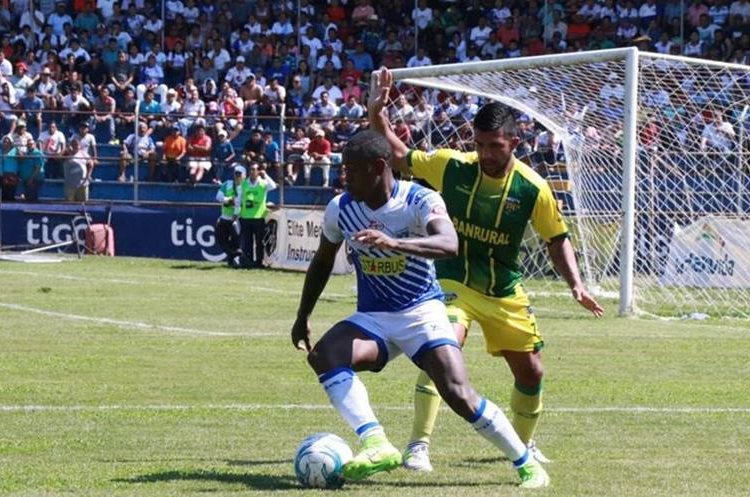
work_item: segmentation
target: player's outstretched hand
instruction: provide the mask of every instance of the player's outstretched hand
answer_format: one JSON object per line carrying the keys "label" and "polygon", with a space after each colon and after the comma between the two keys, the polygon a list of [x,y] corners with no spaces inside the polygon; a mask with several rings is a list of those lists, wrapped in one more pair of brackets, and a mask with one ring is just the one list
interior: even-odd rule
{"label": "player's outstretched hand", "polygon": [[396,240],[380,231],[371,229],[368,229],[359,231],[353,235],[353,240],[366,245],[381,249],[396,249],[398,245]]}
{"label": "player's outstretched hand", "polygon": [[600,317],[604,314],[604,310],[602,306],[584,289],[574,288],[572,292],[574,299],[582,306],[591,312],[595,317]]}
{"label": "player's outstretched hand", "polygon": [[381,69],[371,72],[371,83],[368,101],[368,111],[371,116],[379,114],[386,106],[393,79],[392,75],[388,69],[381,66]]}
{"label": "player's outstretched hand", "polygon": [[311,334],[311,330],[307,319],[298,318],[296,319],[291,332],[291,337],[293,345],[299,350],[310,352],[311,348],[310,340]]}

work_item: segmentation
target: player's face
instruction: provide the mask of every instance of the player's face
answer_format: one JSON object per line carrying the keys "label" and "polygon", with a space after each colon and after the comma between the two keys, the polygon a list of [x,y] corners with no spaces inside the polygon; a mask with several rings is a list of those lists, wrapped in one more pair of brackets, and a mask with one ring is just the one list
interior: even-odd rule
{"label": "player's face", "polygon": [[499,177],[504,174],[507,164],[511,160],[512,154],[519,141],[517,137],[508,137],[502,130],[490,131],[480,131],[475,129],[475,148],[477,152],[481,169],[486,174],[492,177]]}
{"label": "player's face", "polygon": [[376,184],[379,179],[375,172],[375,168],[370,164],[362,163],[358,161],[350,161],[346,163],[347,177],[347,184],[346,188],[349,193],[355,200],[360,201],[364,200],[370,196],[375,189]]}

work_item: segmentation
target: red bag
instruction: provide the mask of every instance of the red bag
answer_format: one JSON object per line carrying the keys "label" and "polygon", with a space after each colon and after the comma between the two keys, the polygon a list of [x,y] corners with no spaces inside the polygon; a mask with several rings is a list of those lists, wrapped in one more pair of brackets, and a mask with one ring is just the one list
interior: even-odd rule
{"label": "red bag", "polygon": [[86,235],[85,244],[87,252],[98,255],[115,256],[115,242],[113,228],[107,224],[92,224],[86,230]]}

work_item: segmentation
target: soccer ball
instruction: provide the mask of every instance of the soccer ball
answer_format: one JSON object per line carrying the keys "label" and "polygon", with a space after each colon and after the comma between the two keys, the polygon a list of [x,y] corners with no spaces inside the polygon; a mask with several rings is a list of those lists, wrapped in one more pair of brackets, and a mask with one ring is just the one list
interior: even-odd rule
{"label": "soccer ball", "polygon": [[298,480],[303,486],[311,488],[338,488],[342,486],[344,481],[341,475],[343,467],[353,456],[352,450],[343,439],[331,433],[316,433],[303,440],[297,448],[294,460],[294,468]]}

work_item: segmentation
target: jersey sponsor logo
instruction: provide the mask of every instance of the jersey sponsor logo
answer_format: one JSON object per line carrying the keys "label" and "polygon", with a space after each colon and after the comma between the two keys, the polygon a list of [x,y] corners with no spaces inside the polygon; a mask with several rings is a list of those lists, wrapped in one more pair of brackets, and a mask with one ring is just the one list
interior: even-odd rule
{"label": "jersey sponsor logo", "polygon": [[359,259],[363,272],[368,275],[375,276],[391,276],[401,274],[406,269],[406,257],[402,255],[378,258],[364,256],[360,256]]}
{"label": "jersey sponsor logo", "polygon": [[510,238],[508,233],[502,232],[476,225],[467,221],[464,221],[454,217],[453,222],[454,225],[458,234],[465,238],[467,238],[492,245],[498,245],[502,246],[510,244]]}
{"label": "jersey sponsor logo", "polygon": [[520,207],[520,200],[510,196],[506,198],[506,202],[505,204],[504,211],[510,213],[517,211]]}

